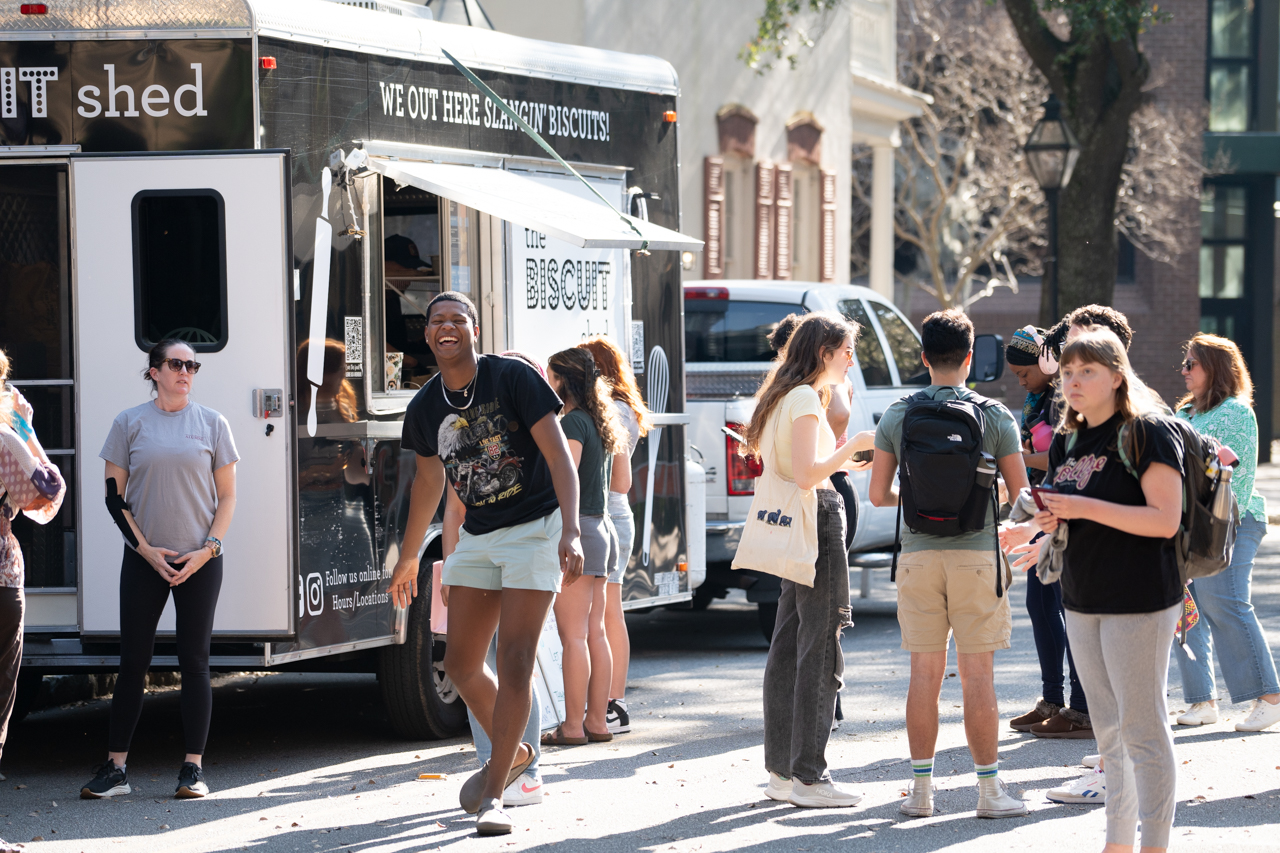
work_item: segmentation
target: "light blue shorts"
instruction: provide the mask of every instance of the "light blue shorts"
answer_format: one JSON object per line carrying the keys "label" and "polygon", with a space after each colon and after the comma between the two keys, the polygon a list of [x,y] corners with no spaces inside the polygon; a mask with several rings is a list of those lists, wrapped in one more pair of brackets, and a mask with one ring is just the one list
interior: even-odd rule
{"label": "light blue shorts", "polygon": [[477,535],[469,534],[463,527],[456,550],[445,560],[441,584],[489,590],[508,588],[560,592],[562,573],[559,561],[558,546],[562,531],[561,511],[557,509],[548,515],[522,524]]}

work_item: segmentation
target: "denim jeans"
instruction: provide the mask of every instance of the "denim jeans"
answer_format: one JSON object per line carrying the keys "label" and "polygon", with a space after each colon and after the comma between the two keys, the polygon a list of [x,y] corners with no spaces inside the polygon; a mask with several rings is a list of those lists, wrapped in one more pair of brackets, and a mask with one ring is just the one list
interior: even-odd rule
{"label": "denim jeans", "polygon": [[1084,714],[1088,713],[1087,701],[1079,680],[1067,637],[1060,581],[1047,585],[1040,582],[1036,571],[1033,567],[1027,573],[1026,605],[1030,618],[1042,679],[1042,695],[1046,702],[1056,705],[1066,705],[1063,681],[1063,658],[1065,653],[1068,666],[1071,698],[1070,707]]}
{"label": "denim jeans", "polygon": [[842,497],[835,490],[818,490],[817,534],[819,547],[813,586],[808,587],[783,579],[775,629],[763,677],[765,769],[810,785],[829,778],[825,754],[833,719],[836,694],[843,685],[844,660],[839,637],[844,626],[850,625],[849,574],[847,555],[844,547],[845,519]]}
{"label": "denim jeans", "polygon": [[[532,745],[534,752],[534,761],[525,772],[536,776],[539,770],[541,718],[540,713],[540,699],[536,679],[532,687],[532,701],[529,718],[521,740]],[[490,759],[492,750],[492,742],[468,707],[468,718],[478,758],[482,765]],[[490,647],[486,663],[492,669],[496,669],[496,637]]]}
{"label": "denim jeans", "polygon": [[1174,652],[1181,674],[1184,700],[1189,703],[1209,701],[1217,696],[1212,654],[1215,647],[1232,702],[1239,703],[1280,692],[1276,667],[1263,631],[1251,602],[1251,576],[1255,557],[1266,530],[1266,522],[1247,515],[1239,524],[1231,565],[1217,576],[1195,579],[1189,586],[1200,613],[1200,622],[1187,632],[1187,647],[1196,655],[1194,662],[1179,650]]}

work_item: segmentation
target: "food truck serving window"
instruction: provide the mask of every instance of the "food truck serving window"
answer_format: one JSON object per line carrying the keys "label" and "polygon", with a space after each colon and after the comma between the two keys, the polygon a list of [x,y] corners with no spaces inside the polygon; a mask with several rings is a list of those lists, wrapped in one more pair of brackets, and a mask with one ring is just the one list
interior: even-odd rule
{"label": "food truck serving window", "polygon": [[227,344],[225,213],[222,195],[212,189],[141,191],[132,201],[135,298],[135,341],[145,351],[164,338],[176,338],[188,342],[196,352],[217,352]]}

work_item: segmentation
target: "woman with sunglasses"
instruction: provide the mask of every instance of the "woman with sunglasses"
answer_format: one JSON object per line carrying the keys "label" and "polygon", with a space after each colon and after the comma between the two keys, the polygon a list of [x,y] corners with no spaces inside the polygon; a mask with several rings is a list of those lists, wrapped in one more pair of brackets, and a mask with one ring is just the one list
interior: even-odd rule
{"label": "woman with sunglasses", "polygon": [[1255,557],[1267,528],[1266,500],[1255,488],[1259,430],[1252,404],[1252,382],[1242,354],[1233,340],[1201,333],[1189,340],[1181,370],[1188,393],[1179,401],[1177,416],[1188,419],[1200,432],[1218,439],[1240,457],[1231,484],[1241,513],[1231,565],[1220,574],[1191,582],[1190,589],[1202,619],[1187,635],[1187,646],[1196,657],[1176,653],[1185,699],[1192,707],[1176,719],[1179,725],[1194,726],[1217,723],[1218,713],[1212,652],[1215,648],[1232,702],[1253,702],[1250,712],[1234,726],[1240,732],[1261,731],[1280,722],[1280,683],[1268,643],[1251,601],[1251,578]]}
{"label": "woman with sunglasses", "polygon": [[208,794],[201,764],[211,717],[212,699],[209,664],[211,634],[222,578],[222,540],[230,525],[235,505],[235,464],[239,458],[227,420],[217,412],[189,399],[199,365],[190,345],[167,338],[151,348],[143,378],[151,383],[156,398],[118,414],[99,455],[105,462],[107,506],[126,540],[120,578],[120,670],[111,704],[108,759],[80,792],[85,800],[129,794],[126,759],[141,712],[146,675],[150,666],[159,618],[172,591],[176,613],[176,641],[182,681],[180,706],[187,754],[178,774],[177,798],[197,798]]}

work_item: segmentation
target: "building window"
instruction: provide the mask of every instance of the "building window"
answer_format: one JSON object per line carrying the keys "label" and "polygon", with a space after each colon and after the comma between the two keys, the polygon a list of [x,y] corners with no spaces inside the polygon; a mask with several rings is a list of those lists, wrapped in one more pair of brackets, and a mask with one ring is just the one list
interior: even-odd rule
{"label": "building window", "polygon": [[166,337],[185,341],[197,352],[217,352],[227,344],[226,254],[224,200],[214,189],[167,191],[140,191],[132,202],[135,297],[135,341],[144,352]]}
{"label": "building window", "polygon": [[1253,89],[1256,84],[1255,57],[1255,0],[1210,0],[1209,60],[1207,64],[1207,96],[1210,104],[1209,131],[1234,132],[1250,130],[1253,119]]}
{"label": "building window", "polygon": [[1201,234],[1199,292],[1201,299],[1201,331],[1233,338],[1237,332],[1235,316],[1246,289],[1247,188],[1242,186],[1208,184],[1202,191],[1201,210]]}

